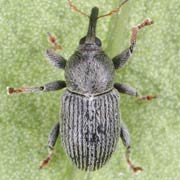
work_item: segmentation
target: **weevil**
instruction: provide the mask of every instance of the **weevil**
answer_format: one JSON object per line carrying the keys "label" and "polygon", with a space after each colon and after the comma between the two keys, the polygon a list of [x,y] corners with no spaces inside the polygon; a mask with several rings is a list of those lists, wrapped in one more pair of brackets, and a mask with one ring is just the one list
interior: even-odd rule
{"label": "weevil", "polygon": [[8,94],[31,92],[43,92],[59,90],[65,88],[66,88],[61,100],[60,119],[51,130],[48,140],[49,155],[41,163],[39,169],[43,168],[52,159],[54,146],[59,135],[60,135],[65,152],[70,159],[79,169],[87,171],[93,171],[103,167],[110,158],[115,149],[119,139],[121,138],[123,143],[126,148],[126,159],[131,169],[135,172],[143,170],[141,167],[137,167],[130,161],[130,147],[131,149],[130,136],[128,130],[121,117],[120,111],[120,100],[119,93],[122,93],[137,97],[142,100],[146,99],[149,100],[154,98],[157,96],[140,96],[136,89],[133,88],[126,84],[114,82],[115,69],[116,70],[123,67],[129,59],[133,52],[136,44],[136,39],[138,31],[144,27],[153,24],[153,21],[146,19],[140,24],[132,28],[132,34],[130,42],[130,47],[126,49],[118,55],[110,59],[108,55],[104,52],[101,45],[101,41],[96,35],[96,26],[98,19],[107,16],[118,13],[122,5],[128,1],[126,0],[119,4],[119,7],[104,15],[98,16],[100,10],[96,7],[92,8],[90,16],[81,11],[69,0],[69,4],[72,9],[88,17],[89,19],[89,26],[86,36],[80,39],[78,47],[68,61],[56,52],[57,50],[62,48],[59,44],[55,36],[48,32],[49,41],[53,44],[53,48],[48,49],[46,52],[46,56],[50,63],[56,67],[65,71],[65,81],[59,80],[38,87],[16,88],[8,87],[7,90]]}

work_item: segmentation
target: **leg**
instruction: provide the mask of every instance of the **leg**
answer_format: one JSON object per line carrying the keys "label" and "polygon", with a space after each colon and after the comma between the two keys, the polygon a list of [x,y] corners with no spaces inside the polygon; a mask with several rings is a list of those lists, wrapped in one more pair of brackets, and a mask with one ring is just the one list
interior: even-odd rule
{"label": "leg", "polygon": [[56,53],[55,52],[53,49],[48,49],[45,54],[45,56],[52,65],[56,67],[61,69],[65,69],[66,64],[66,60],[61,56]]}
{"label": "leg", "polygon": [[129,94],[127,95],[135,96],[139,96],[139,94],[136,89],[133,88],[126,84],[116,83],[114,84],[114,88],[116,88],[119,92],[120,93]]}
{"label": "leg", "polygon": [[66,87],[66,85],[65,81],[53,81],[55,82],[51,82],[42,86],[36,87],[18,88],[16,89],[11,87],[7,87],[7,93],[8,95],[16,93],[22,93],[33,92],[37,92],[41,91],[44,92],[49,91],[53,91],[61,89],[65,87]]}
{"label": "leg", "polygon": [[50,33],[48,31],[47,36],[48,34],[48,40],[53,46],[54,51],[55,50],[59,50],[63,49],[59,44],[57,38]]}
{"label": "leg", "polygon": [[52,158],[53,154],[53,150],[58,136],[59,134],[59,121],[58,124],[57,122],[51,131],[48,139],[48,150],[49,152],[47,158],[43,160],[40,164],[39,169],[41,169],[48,164],[48,163]]}
{"label": "leg", "polygon": [[138,97],[139,100],[147,100],[149,101],[158,97],[156,95],[152,96],[154,95],[139,96],[141,95],[137,92],[137,90],[126,84],[116,83],[114,84],[114,88],[118,90],[119,93],[122,93],[127,94],[131,96],[135,96]]}
{"label": "leg", "polygon": [[51,64],[58,68],[64,69],[66,64],[66,60],[61,56],[56,53],[55,54],[55,50],[61,49],[63,48],[59,45],[57,40],[55,36],[52,36],[49,32],[48,34],[48,38],[49,42],[53,44],[53,48],[51,49],[49,49],[47,50],[45,55]]}
{"label": "leg", "polygon": [[134,166],[130,159],[130,146],[131,148],[130,143],[130,136],[127,128],[124,123],[121,123],[120,132],[120,136],[125,147],[127,148],[126,153],[126,158],[127,162],[131,169],[135,172],[136,172],[144,170],[140,167],[138,167]]}
{"label": "leg", "polygon": [[144,96],[139,96],[138,98],[139,100],[150,101],[156,98],[158,98],[158,96],[156,95],[146,95]]}
{"label": "leg", "polygon": [[141,23],[141,24],[134,27],[132,29],[131,44],[129,48],[123,51],[123,52],[116,56],[112,59],[114,64],[115,69],[122,68],[124,65],[126,63],[133,52],[135,47],[137,35],[138,31],[144,27],[149,25],[153,24],[153,21],[151,21],[148,19],[146,19],[146,20]]}

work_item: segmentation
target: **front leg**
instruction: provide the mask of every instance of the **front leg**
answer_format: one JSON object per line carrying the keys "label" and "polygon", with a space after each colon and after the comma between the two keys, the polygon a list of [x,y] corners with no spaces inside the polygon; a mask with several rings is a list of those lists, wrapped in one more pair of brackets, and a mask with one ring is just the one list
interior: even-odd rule
{"label": "front leg", "polygon": [[136,43],[137,34],[139,30],[146,26],[148,26],[154,23],[154,22],[148,19],[147,19],[140,24],[132,28],[131,44],[129,48],[123,51],[123,52],[116,56],[112,59],[114,64],[115,69],[122,68],[124,65],[126,63],[133,52],[135,47]]}
{"label": "front leg", "polygon": [[53,45],[53,48],[47,50],[45,54],[46,58],[48,59],[51,64],[58,68],[64,69],[66,65],[66,60],[61,56],[55,52],[55,51],[59,49],[59,50],[63,48],[59,45],[57,38],[48,32],[48,38],[49,42]]}
{"label": "front leg", "polygon": [[51,82],[41,86],[35,87],[27,87],[17,88],[7,87],[7,93],[8,95],[13,94],[21,93],[36,92],[43,91],[41,92],[54,91],[59,90],[65,88],[66,86],[66,85],[65,81],[53,81],[55,82]]}
{"label": "front leg", "polygon": [[55,52],[53,49],[48,49],[45,54],[45,56],[52,65],[56,67],[61,69],[65,69],[66,63],[66,61],[63,57],[56,53]]}

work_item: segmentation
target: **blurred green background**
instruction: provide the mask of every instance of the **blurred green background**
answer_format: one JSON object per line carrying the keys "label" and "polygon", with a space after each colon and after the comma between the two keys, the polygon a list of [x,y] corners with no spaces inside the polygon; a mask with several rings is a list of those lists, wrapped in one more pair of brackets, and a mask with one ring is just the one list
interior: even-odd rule
{"label": "blurred green background", "polygon": [[[124,155],[125,149],[120,141],[117,149],[108,163],[101,169],[92,173],[83,172],[73,167],[71,163],[65,154],[59,140],[56,145],[56,153],[48,168],[38,171],[39,162],[47,155],[47,138],[50,130],[58,119],[59,115],[59,104],[63,91],[44,93],[27,94],[6,96],[6,86],[19,87],[40,85],[55,80],[64,79],[64,75],[63,71],[55,68],[50,65],[44,57],[45,50],[51,46],[47,41],[46,32],[52,32],[57,36],[64,50],[60,52],[65,58],[69,57],[77,47],[79,39],[87,32],[88,19],[73,11],[69,7],[66,0],[15,0],[0,0],[0,180],[77,180],[83,179],[84,180],[117,180],[121,179],[148,180],[176,180],[180,179],[180,66],[180,0],[163,1],[165,0],[152,1],[140,0],[136,1],[130,0],[122,9],[120,13],[111,17],[103,18],[98,21],[97,34],[102,40],[104,48],[111,58],[129,46],[132,26],[149,17],[155,21],[155,25],[144,29],[138,34],[137,47],[130,61],[122,70],[118,70],[116,74],[115,81],[120,82],[125,82],[136,88],[144,95],[148,94],[159,95],[159,98],[151,102],[140,102],[135,98],[125,95],[121,95],[121,108],[122,116],[130,131],[132,142],[132,158],[134,162],[144,168],[143,172],[136,174],[129,170]],[[105,0],[81,0],[83,1],[73,0],[73,3],[77,5],[82,11],[89,13],[91,8],[95,5],[99,7],[101,14],[107,13],[118,5],[118,0],[111,1]]]}

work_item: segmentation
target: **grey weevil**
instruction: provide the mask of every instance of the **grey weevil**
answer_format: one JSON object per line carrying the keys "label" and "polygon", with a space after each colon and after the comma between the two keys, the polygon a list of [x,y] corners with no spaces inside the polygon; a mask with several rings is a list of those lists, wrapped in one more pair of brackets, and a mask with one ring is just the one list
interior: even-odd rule
{"label": "grey weevil", "polygon": [[78,47],[72,56],[67,61],[61,56],[54,51],[61,48],[56,38],[49,33],[48,32],[49,41],[53,44],[53,48],[46,51],[46,56],[50,63],[56,67],[65,70],[65,81],[56,81],[37,87],[17,88],[7,87],[7,93],[10,94],[17,93],[34,92],[43,91],[41,92],[53,91],[66,88],[65,92],[61,100],[60,121],[55,124],[50,133],[48,140],[48,145],[49,153],[46,159],[42,161],[39,168],[43,168],[52,159],[53,151],[57,138],[60,134],[63,146],[67,155],[70,159],[79,169],[87,171],[93,171],[102,167],[110,158],[116,147],[119,137],[121,138],[123,143],[127,149],[126,152],[126,159],[131,169],[136,172],[144,169],[134,166],[130,159],[130,138],[128,130],[121,118],[119,110],[120,108],[120,102],[119,93],[123,93],[143,99],[150,100],[157,96],[140,96],[138,92],[133,88],[126,84],[118,83],[114,83],[113,81],[115,70],[123,67],[133,52],[135,47],[137,34],[140,29],[146,26],[153,24],[153,21],[147,19],[140,24],[132,28],[131,42],[130,47],[125,50],[111,60],[101,48],[101,40],[96,37],[96,28],[97,20],[102,17],[109,16],[118,12],[123,4],[124,4],[128,1],[126,0],[119,4],[118,8],[104,15],[98,16],[99,9],[96,7],[92,8],[90,16],[89,16],[81,11],[69,0],[70,7],[76,11],[84,15],[89,17],[89,25],[87,35],[80,39]]}

